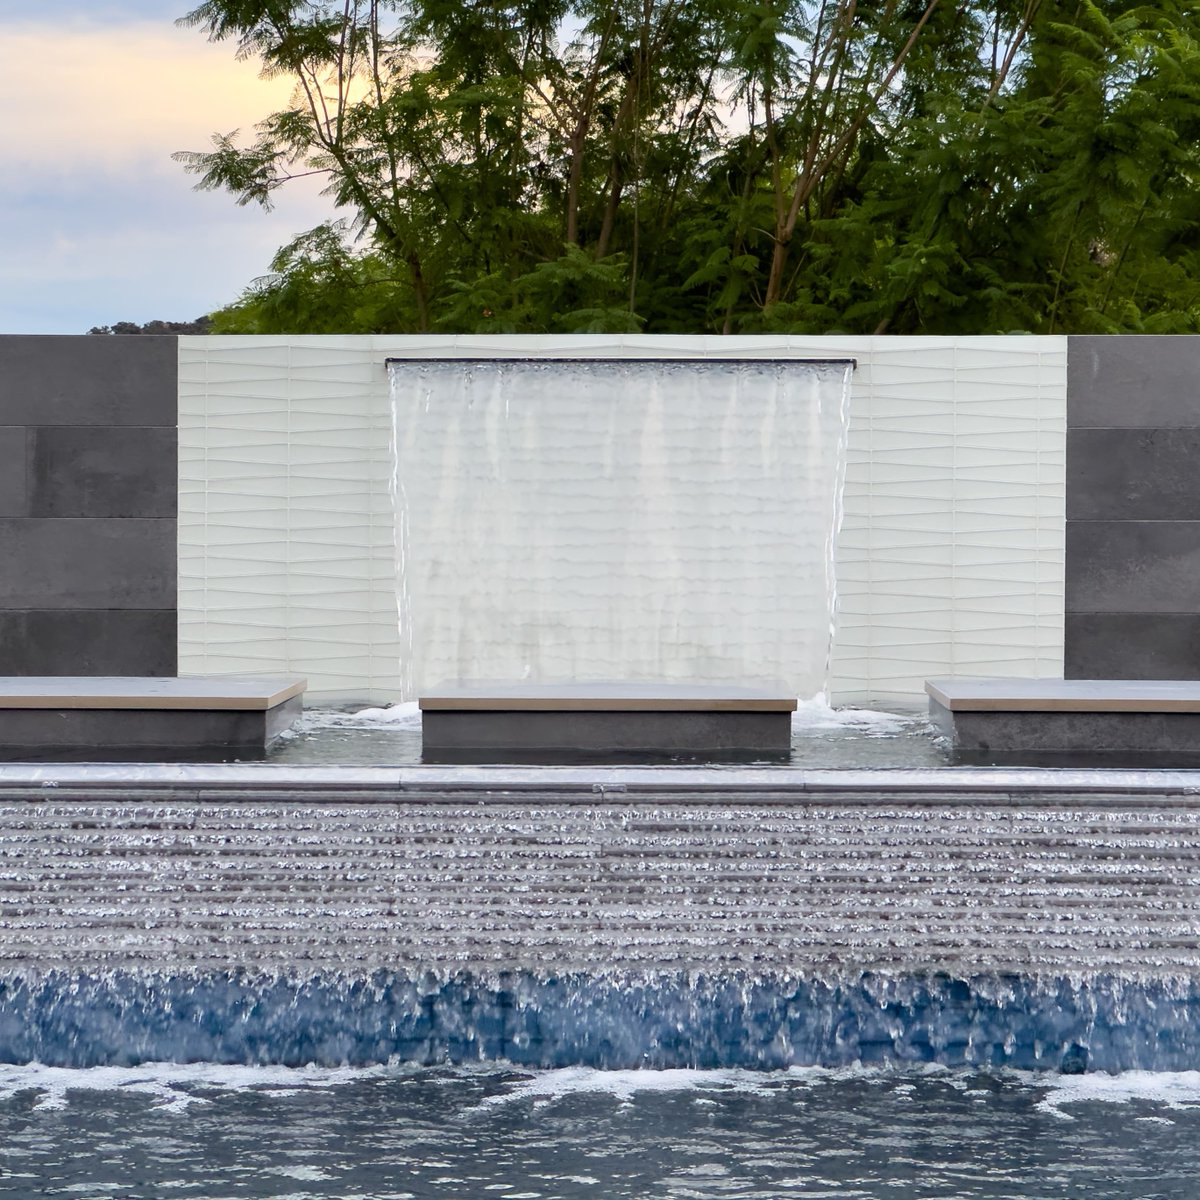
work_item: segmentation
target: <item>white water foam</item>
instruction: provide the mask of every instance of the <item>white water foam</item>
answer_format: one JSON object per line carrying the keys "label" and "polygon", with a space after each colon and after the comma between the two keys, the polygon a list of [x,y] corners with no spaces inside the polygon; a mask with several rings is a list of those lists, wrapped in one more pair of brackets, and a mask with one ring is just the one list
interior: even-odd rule
{"label": "white water foam", "polygon": [[825,694],[821,692],[806,700],[799,701],[792,718],[792,734],[796,737],[811,737],[834,733],[876,738],[885,738],[899,736],[911,730],[913,726],[924,722],[923,716],[915,712],[906,714],[852,707],[834,707],[830,705]]}
{"label": "white water foam", "polygon": [[[765,1096],[777,1093],[782,1088],[809,1087],[849,1080],[872,1080],[892,1082],[902,1076],[894,1069],[853,1064],[845,1067],[795,1066],[777,1071],[759,1071],[747,1069],[642,1069],[614,1070],[574,1067],[536,1072],[510,1082],[508,1091],[482,1102],[480,1109],[521,1100],[531,1100],[538,1106],[577,1094],[605,1094],[624,1104],[641,1094],[671,1092],[695,1092],[700,1103],[712,1094],[733,1092]],[[932,1065],[908,1074],[951,1076],[947,1068]]]}
{"label": "white water foam", "polygon": [[419,729],[421,725],[421,713],[417,700],[392,704],[386,707],[367,708],[354,713],[351,717],[354,723],[374,726],[382,725],[398,729]]}
{"label": "white water foam", "polygon": [[0,1064],[0,1102],[29,1091],[40,1093],[33,1108],[42,1110],[66,1108],[70,1091],[137,1093],[151,1097],[166,1111],[181,1112],[192,1105],[209,1103],[202,1093],[207,1090],[240,1092],[251,1090],[282,1096],[308,1089],[334,1087],[383,1074],[389,1067],[339,1068],[228,1065],[207,1063],[182,1064],[162,1062],[130,1067],[60,1068],[37,1063],[18,1065]]}
{"label": "white water foam", "polygon": [[[760,1072],[749,1070],[639,1070],[607,1071],[579,1067],[539,1072],[513,1083],[505,1094],[486,1099],[478,1109],[529,1099],[538,1107],[576,1094],[607,1094],[620,1103],[628,1103],[642,1093],[695,1091],[699,1103],[713,1093],[734,1092],[766,1096],[779,1093],[780,1088],[799,1085],[807,1089],[850,1081],[890,1086],[894,1094],[912,1097],[916,1086],[903,1080],[932,1077],[959,1091],[971,1091],[974,1075],[933,1064],[915,1068],[894,1068],[854,1064],[840,1068],[792,1067],[784,1071]],[[1176,1111],[1200,1107],[1200,1071],[1178,1072],[1131,1071],[1113,1075],[1098,1073],[1072,1076],[1003,1069],[995,1076],[1011,1086],[1045,1094],[1035,1103],[1038,1110],[1068,1121],[1076,1119],[1063,1109],[1081,1103],[1149,1104]],[[1150,1123],[1174,1124],[1167,1116],[1141,1113],[1133,1119]]]}
{"label": "white water foam", "polygon": [[[181,1113],[193,1106],[209,1104],[220,1093],[256,1092],[285,1098],[307,1090],[334,1088],[372,1079],[420,1073],[423,1069],[401,1064],[328,1068],[156,1062],[133,1067],[60,1068],[37,1063],[20,1065],[0,1064],[0,1102],[31,1091],[38,1094],[32,1109],[44,1111],[68,1108],[71,1092],[114,1092],[147,1096],[162,1111]],[[668,1069],[608,1070],[580,1067],[524,1073],[507,1081],[505,1090],[476,1106],[475,1111],[526,1100],[538,1107],[579,1094],[607,1094],[619,1103],[628,1103],[641,1094],[693,1091],[699,1104],[716,1094],[734,1092],[765,1097],[796,1085],[807,1088],[850,1081],[891,1086],[897,1094],[910,1095],[914,1089],[906,1080],[932,1076],[960,1090],[969,1088],[973,1075],[934,1065],[913,1069],[852,1065],[838,1068],[794,1067],[781,1071]],[[1168,1112],[1200,1107],[1200,1071],[1176,1072],[1131,1071],[1113,1075],[1099,1073],[1070,1076],[1003,1070],[996,1077],[1019,1088],[1045,1092],[1035,1105],[1038,1110],[1070,1122],[1069,1106],[1090,1103],[1155,1105]],[[501,1063],[455,1067],[455,1076],[491,1075],[503,1068]],[[1139,1113],[1138,1120],[1171,1123],[1165,1115]]]}
{"label": "white water foam", "polygon": [[1131,1071],[1113,1075],[1096,1073],[1045,1078],[1034,1075],[1025,1076],[1033,1082],[1050,1088],[1037,1107],[1042,1111],[1067,1120],[1074,1119],[1062,1109],[1069,1105],[1088,1103],[1126,1104],[1133,1102],[1151,1102],[1172,1111],[1200,1107],[1200,1071],[1174,1072]]}
{"label": "white water foam", "polygon": [[779,1083],[788,1073],[768,1073],[743,1070],[703,1070],[681,1069],[645,1070],[603,1070],[579,1066],[536,1073],[515,1082],[506,1093],[485,1100],[480,1108],[530,1099],[536,1104],[544,1104],[575,1094],[606,1094],[621,1102],[628,1102],[641,1093],[689,1091],[734,1091],[765,1094],[772,1082]]}
{"label": "white water foam", "polygon": [[287,741],[319,731],[331,729],[370,729],[419,730],[421,726],[421,714],[417,701],[389,705],[385,707],[370,707],[351,712],[337,709],[316,707],[308,709],[281,736]]}
{"label": "white water foam", "polygon": [[[326,1089],[393,1075],[419,1073],[422,1068],[396,1064],[330,1068],[155,1062],[133,1067],[62,1068],[33,1063],[20,1065],[0,1064],[0,1102],[28,1092],[39,1093],[34,1110],[66,1109],[71,1092],[116,1092],[146,1095],[165,1111],[182,1112],[192,1106],[209,1104],[214,1093],[253,1091],[283,1097],[311,1089]],[[852,1078],[895,1079],[895,1071],[855,1065],[841,1068],[795,1067],[782,1071],[671,1069],[606,1070],[581,1067],[532,1072],[510,1081],[506,1092],[483,1101],[479,1109],[528,1099],[539,1105],[577,1094],[607,1094],[624,1103],[640,1094],[689,1091],[699,1094],[726,1092],[766,1095],[785,1085],[813,1085]],[[503,1063],[457,1066],[455,1076],[493,1075]],[[926,1073],[949,1074],[944,1068],[934,1068]]]}

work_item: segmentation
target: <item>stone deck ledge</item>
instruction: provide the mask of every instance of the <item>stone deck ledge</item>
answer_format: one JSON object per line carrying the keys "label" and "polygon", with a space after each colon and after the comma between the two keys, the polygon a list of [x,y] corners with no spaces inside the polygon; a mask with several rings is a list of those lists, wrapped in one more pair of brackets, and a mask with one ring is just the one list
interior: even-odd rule
{"label": "stone deck ledge", "polygon": [[169,761],[262,759],[271,743],[301,715],[306,679],[297,675],[266,675],[262,676],[156,677],[0,676],[0,757],[10,760]]}
{"label": "stone deck ledge", "polygon": [[954,677],[927,680],[930,719],[949,740],[955,762],[989,765],[1045,765],[1139,767],[1194,767],[1200,764],[1200,681]]}
{"label": "stone deck ledge", "polygon": [[160,677],[106,676],[0,676],[0,709],[158,709],[260,711],[272,708],[302,694],[307,680],[300,675],[271,675],[267,676],[194,676]]}
{"label": "stone deck ledge", "polygon": [[552,754],[637,754],[786,755],[790,749],[791,716],[798,704],[782,684],[701,685],[629,682],[589,682],[560,685],[518,684],[441,685],[418,699],[422,711],[423,753],[427,761],[468,761],[477,756]]}
{"label": "stone deck ledge", "polygon": [[794,712],[797,707],[797,698],[787,696],[785,685],[755,686],[688,685],[603,682],[560,685],[535,685],[511,684],[464,686],[441,685],[419,699],[419,706],[424,711],[506,710],[511,711],[574,711],[715,712],[738,711],[765,712]]}
{"label": "stone deck ledge", "polygon": [[1200,681],[1159,680],[1057,679],[1013,677],[950,677],[927,680],[925,687],[928,695],[950,711],[1064,712],[1200,712]]}

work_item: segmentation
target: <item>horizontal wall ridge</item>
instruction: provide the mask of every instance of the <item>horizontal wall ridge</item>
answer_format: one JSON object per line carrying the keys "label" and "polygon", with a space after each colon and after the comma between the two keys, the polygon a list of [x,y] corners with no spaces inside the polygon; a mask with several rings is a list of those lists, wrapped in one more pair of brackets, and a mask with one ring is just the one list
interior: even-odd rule
{"label": "horizontal wall ridge", "polygon": [[1129,618],[1148,617],[1181,617],[1195,619],[1200,624],[1200,617],[1194,609],[1130,609],[1123,608],[1118,611],[1101,608],[1078,607],[1067,605],[1064,610],[1068,615],[1089,616],[1111,616],[1118,615]]}
{"label": "horizontal wall ridge", "polygon": [[69,516],[23,515],[2,515],[0,519],[0,523],[5,524],[23,522],[45,522],[52,521],[56,524],[78,522],[106,523],[116,520],[144,525],[165,524],[176,524],[176,518],[155,516],[149,517],[81,516],[73,515]]}

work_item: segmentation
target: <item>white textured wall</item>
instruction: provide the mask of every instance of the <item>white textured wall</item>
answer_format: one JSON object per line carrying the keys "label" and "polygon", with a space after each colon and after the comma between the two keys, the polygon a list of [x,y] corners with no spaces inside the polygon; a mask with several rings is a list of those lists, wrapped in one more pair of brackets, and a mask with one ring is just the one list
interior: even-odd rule
{"label": "white textured wall", "polygon": [[314,691],[364,697],[389,695],[397,686],[399,648],[396,617],[389,404],[383,357],[367,338],[184,337],[180,339],[180,495],[179,672],[222,673],[289,670],[306,674]]}
{"label": "white textured wall", "polygon": [[384,700],[398,696],[400,683],[391,480],[388,356],[532,355],[705,357],[854,356],[860,362],[852,386],[850,446],[839,557],[839,631],[835,646],[833,690],[837,701],[916,702],[925,676],[948,673],[1061,674],[1066,364],[1066,338],[875,339],[871,338],[649,338],[190,337],[180,339],[180,672],[295,670],[308,674],[313,692]]}
{"label": "white textured wall", "polygon": [[937,674],[1062,676],[1065,501],[1066,337],[1013,337],[975,338],[873,338],[836,343],[858,346],[859,368],[853,382],[844,523],[839,545],[839,633],[835,643],[834,698],[889,703],[920,696],[922,679]]}

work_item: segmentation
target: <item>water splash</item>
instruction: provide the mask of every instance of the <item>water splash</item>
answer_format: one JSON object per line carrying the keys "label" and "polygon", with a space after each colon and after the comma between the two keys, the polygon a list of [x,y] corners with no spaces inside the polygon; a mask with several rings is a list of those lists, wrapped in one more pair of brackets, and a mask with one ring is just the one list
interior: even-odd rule
{"label": "water splash", "polygon": [[51,972],[44,975],[10,977],[0,984],[0,1063],[39,1063],[58,1068],[126,1066],[165,1061],[331,1068],[404,1062],[424,1065],[503,1062],[527,1068],[774,1070],[796,1066],[923,1065],[1065,1071],[1193,1070],[1200,1066],[1200,980],[1137,980],[1106,976],[1079,978],[904,976],[789,977],[677,974],[592,976],[376,974],[369,977],[264,977],[235,973],[168,976],[130,972],[91,975]]}
{"label": "water splash", "polygon": [[264,1094],[289,1095],[300,1091],[331,1088],[381,1075],[384,1068],[249,1066],[208,1063],[146,1062],[135,1067],[115,1066],[69,1067],[33,1062],[25,1064],[0,1064],[0,1102],[29,1091],[36,1094],[35,1110],[49,1110],[69,1107],[69,1093],[83,1091],[102,1092],[111,1091],[148,1096],[164,1111],[182,1112],[190,1107],[209,1103],[205,1091],[252,1091]]}
{"label": "water splash", "polygon": [[[792,718],[792,732],[794,737],[818,737],[832,732],[874,738],[893,738],[910,733],[917,727],[926,728],[928,723],[923,714],[912,712],[893,712],[845,706],[833,707],[828,701],[825,693],[820,692],[809,699],[800,701]],[[283,737],[292,739],[326,729],[371,729],[420,730],[422,713],[415,700],[348,711],[330,708],[308,708]]]}
{"label": "water splash", "polygon": [[1083,1073],[1055,1078],[1049,1085],[1047,1093],[1037,1105],[1040,1110],[1065,1119],[1073,1119],[1065,1109],[1070,1106],[1088,1103],[1127,1104],[1133,1101],[1151,1101],[1170,1110],[1200,1107],[1200,1071],[1185,1071],[1133,1070],[1114,1075]]}
{"label": "water splash", "polygon": [[924,728],[928,724],[924,715],[915,712],[901,713],[845,706],[836,708],[829,704],[826,693],[820,692],[805,701],[800,701],[792,718],[792,737],[812,737],[832,733],[856,734],[864,737],[881,738],[897,737],[911,731],[917,726]]}
{"label": "water splash", "polygon": [[[778,1083],[779,1074],[736,1069],[702,1071],[683,1068],[620,1070],[606,1070],[588,1067],[568,1067],[539,1072],[518,1078],[507,1090],[484,1100],[478,1108],[483,1109],[528,1101],[543,1104],[574,1095],[602,1093],[620,1102],[626,1102],[641,1094],[656,1092],[734,1092],[769,1096],[772,1084]],[[788,1080],[799,1077],[795,1071],[788,1071]]]}

